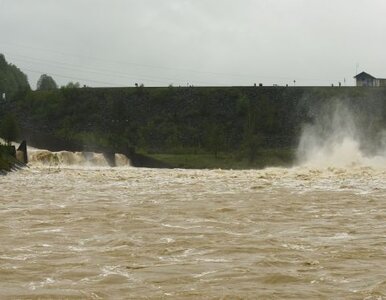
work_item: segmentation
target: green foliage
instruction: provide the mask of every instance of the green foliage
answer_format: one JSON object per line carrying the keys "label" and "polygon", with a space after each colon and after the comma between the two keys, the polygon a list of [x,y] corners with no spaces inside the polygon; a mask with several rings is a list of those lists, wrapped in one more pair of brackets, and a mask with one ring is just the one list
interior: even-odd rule
{"label": "green foliage", "polygon": [[0,126],[0,137],[2,137],[7,144],[8,145],[10,145],[12,141],[14,141],[18,138],[19,132],[19,128],[17,123],[15,119],[12,115],[8,115],[1,121]]}
{"label": "green foliage", "polygon": [[20,162],[16,160],[16,150],[14,146],[4,145],[0,145],[0,175],[4,174],[11,170],[20,166]]}
{"label": "green foliage", "polygon": [[63,88],[73,89],[71,88],[80,88],[80,83],[78,82],[73,83],[75,82],[70,82],[65,86]]}
{"label": "green foliage", "polygon": [[41,75],[37,83],[37,90],[44,91],[54,90],[58,88],[57,84],[56,83],[52,77],[46,74],[42,74],[44,75]]}
{"label": "green foliage", "polygon": [[6,60],[3,54],[0,54],[0,70],[4,70],[8,65]]}
{"label": "green foliage", "polygon": [[4,56],[5,55],[0,54],[0,98],[4,92],[7,100],[13,100],[17,95],[19,93],[30,89],[29,82],[28,84],[27,76],[23,73],[15,66],[11,64],[8,64]]}
{"label": "green foliage", "polygon": [[244,157],[241,157],[232,153],[222,153],[216,158],[211,154],[202,153],[194,154],[190,153],[184,154],[153,154],[149,156],[161,161],[162,161],[179,168],[199,169],[204,168],[239,169],[250,169],[263,168],[269,166],[290,166],[294,159],[295,155],[295,151],[288,149],[265,149],[259,152],[259,156],[252,162],[248,159]]}
{"label": "green foliage", "polygon": [[0,175],[1,175],[10,170],[12,166],[12,159],[4,149],[2,145],[0,145]]}

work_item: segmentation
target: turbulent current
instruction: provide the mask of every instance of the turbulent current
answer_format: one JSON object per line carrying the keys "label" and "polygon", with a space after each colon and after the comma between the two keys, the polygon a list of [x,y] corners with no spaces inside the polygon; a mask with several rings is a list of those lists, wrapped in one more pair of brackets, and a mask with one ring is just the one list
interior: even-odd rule
{"label": "turbulent current", "polygon": [[235,171],[213,170],[164,170],[131,168],[121,156],[120,168],[108,168],[100,156],[89,154],[55,154],[44,152],[35,152],[29,167],[0,178],[0,299],[289,299],[384,299],[386,295],[386,165],[363,164],[353,163],[339,167],[308,164],[288,169],[270,168],[263,170]]}

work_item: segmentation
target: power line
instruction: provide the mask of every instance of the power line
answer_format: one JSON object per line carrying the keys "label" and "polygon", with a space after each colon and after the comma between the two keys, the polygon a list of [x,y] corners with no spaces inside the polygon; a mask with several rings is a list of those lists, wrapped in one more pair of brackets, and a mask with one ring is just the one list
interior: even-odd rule
{"label": "power line", "polygon": [[110,60],[93,56],[87,56],[76,55],[71,53],[67,53],[55,50],[46,49],[37,47],[28,46],[13,44],[8,44],[0,41],[0,45],[30,49],[35,49],[35,50],[47,52],[59,54],[66,57],[70,56],[84,60],[85,59],[90,59],[102,61],[110,63],[113,63],[121,65],[123,64],[135,66],[140,67],[156,69],[161,69],[174,71],[187,72],[203,74],[209,74],[218,76],[219,75],[231,76],[240,77],[248,77],[252,75],[242,74],[233,74],[216,72],[195,70],[180,68],[175,68],[163,66],[155,65],[141,64],[132,62],[122,61]]}
{"label": "power line", "polygon": [[[122,85],[118,85],[115,83],[99,81],[83,78],[79,78],[71,76],[67,76],[55,73],[49,73],[49,75],[51,75],[62,78],[73,80],[78,80],[82,81],[89,82],[106,85],[118,87]],[[29,69],[23,68],[29,72],[39,74],[44,74],[47,73],[42,71]]]}
{"label": "power line", "polygon": [[[143,75],[139,76],[127,75],[129,74],[117,71],[97,68],[81,68],[72,64],[55,61],[44,59],[37,59],[32,57],[3,51],[4,53],[13,58],[13,60],[35,64],[37,63],[40,65],[42,64],[54,66],[56,68],[58,67],[62,69],[72,70],[102,75],[106,75],[106,73],[110,73],[117,77],[138,81],[144,80],[147,81],[165,84],[170,84],[176,81],[186,81],[186,79],[167,78],[155,77],[144,77]],[[201,81],[193,80],[195,84],[196,83],[206,85],[210,85],[210,83]]]}
{"label": "power line", "polygon": [[[250,78],[256,80],[289,80],[293,81],[294,77],[287,77],[281,76],[275,77],[259,76],[255,74],[236,74],[217,72],[196,70],[180,68],[175,68],[163,66],[150,65],[124,61],[108,60],[108,59],[90,56],[84,57],[86,56],[77,55],[60,51],[44,48],[8,43],[0,42],[0,45],[10,46],[12,47],[30,49],[35,49],[35,50],[59,54],[66,57],[70,56],[75,57],[81,59],[90,59],[107,62],[108,63],[113,63],[121,65],[123,64],[128,65],[147,68],[168,70],[173,71],[195,73],[200,74],[204,74],[216,76],[237,77],[244,77]],[[297,77],[296,76],[297,80],[308,81],[325,81],[327,82],[336,81],[339,79],[311,78],[301,78]]]}
{"label": "power line", "polygon": [[[72,70],[103,75],[107,73],[113,74],[115,76],[123,78],[136,80],[141,79],[142,79],[155,82],[164,83],[171,83],[164,81],[156,80],[149,78],[140,77],[136,77],[122,73],[112,71],[108,70],[103,71],[102,69],[99,69],[81,68],[69,65],[70,66],[67,66],[61,63],[54,63],[46,62],[43,60],[37,60],[26,58],[28,59],[18,58],[14,58],[13,61],[18,61],[35,64],[37,63],[55,67],[58,68],[58,67],[63,69]],[[14,55],[9,55],[12,56]]]}

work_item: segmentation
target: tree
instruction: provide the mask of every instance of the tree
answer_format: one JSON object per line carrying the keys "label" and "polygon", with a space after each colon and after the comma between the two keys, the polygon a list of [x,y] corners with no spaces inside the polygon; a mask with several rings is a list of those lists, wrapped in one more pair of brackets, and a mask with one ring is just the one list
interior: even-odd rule
{"label": "tree", "polygon": [[9,146],[13,140],[14,142],[18,137],[19,133],[19,129],[17,123],[15,119],[12,115],[8,115],[1,121],[0,126],[0,135],[5,141]]}
{"label": "tree", "polygon": [[54,90],[58,88],[57,84],[51,76],[44,74],[42,74],[37,83],[37,90]]}
{"label": "tree", "polygon": [[80,88],[80,83],[78,82],[74,82],[76,83],[72,82],[70,82],[64,87],[67,88]]}
{"label": "tree", "polygon": [[23,72],[14,65],[8,64],[3,54],[0,54],[0,95],[5,92],[8,100],[13,99],[19,93],[30,89],[27,77]]}
{"label": "tree", "polygon": [[0,54],[0,70],[5,70],[5,69],[8,65],[6,60],[3,54]]}

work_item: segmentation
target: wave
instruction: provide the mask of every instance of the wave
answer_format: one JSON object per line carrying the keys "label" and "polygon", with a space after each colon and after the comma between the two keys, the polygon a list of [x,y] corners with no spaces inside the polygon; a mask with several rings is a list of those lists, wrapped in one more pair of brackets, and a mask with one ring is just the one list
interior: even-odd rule
{"label": "wave", "polygon": [[[47,150],[29,149],[28,153],[29,159],[29,163],[33,165],[60,166],[97,166],[108,167],[109,163],[108,162],[102,153],[86,152],[72,152],[68,151],[52,152]],[[125,166],[130,166],[130,161],[126,156],[122,154],[115,154],[116,166],[120,167]]]}

